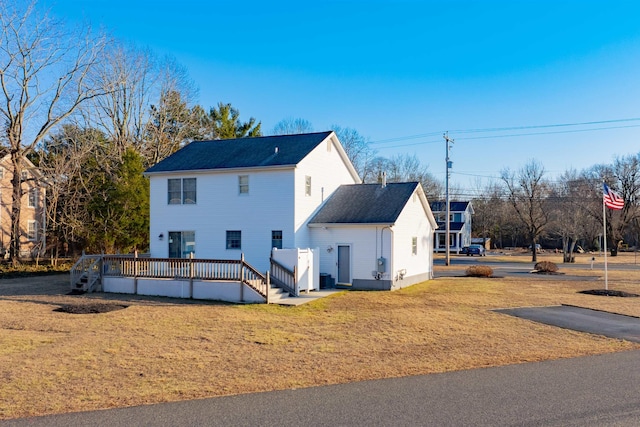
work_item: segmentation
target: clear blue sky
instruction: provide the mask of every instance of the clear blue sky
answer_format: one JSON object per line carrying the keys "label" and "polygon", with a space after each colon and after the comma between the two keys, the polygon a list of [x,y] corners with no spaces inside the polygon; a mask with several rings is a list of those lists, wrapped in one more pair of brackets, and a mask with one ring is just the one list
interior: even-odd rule
{"label": "clear blue sky", "polygon": [[[468,189],[475,179],[469,175],[496,176],[503,167],[519,168],[532,158],[540,161],[552,177],[570,168],[582,169],[597,163],[611,163],[615,156],[640,153],[640,1],[515,1],[383,1],[379,0],[277,1],[232,1],[40,0],[55,16],[76,23],[87,20],[108,30],[114,37],[150,48],[159,55],[170,54],[186,67],[201,92],[197,102],[207,108],[221,101],[232,103],[245,119],[254,116],[268,133],[281,118],[300,118],[310,121],[318,131],[328,129],[331,124],[352,127],[371,140],[380,155],[416,154],[436,177],[444,180],[445,160],[444,130],[456,141],[451,152],[452,182]],[[535,127],[494,132],[464,132],[471,129]],[[608,121],[589,125],[542,128],[536,126]]]}

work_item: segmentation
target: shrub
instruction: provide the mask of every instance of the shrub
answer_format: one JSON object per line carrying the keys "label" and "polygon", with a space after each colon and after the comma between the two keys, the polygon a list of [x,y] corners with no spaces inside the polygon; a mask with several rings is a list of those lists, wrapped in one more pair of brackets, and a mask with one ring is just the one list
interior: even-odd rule
{"label": "shrub", "polygon": [[467,268],[465,272],[467,277],[491,277],[493,274],[493,270],[491,267],[484,265],[475,265]]}
{"label": "shrub", "polygon": [[535,264],[534,269],[535,270],[539,272],[550,273],[554,273],[558,271],[558,268],[556,264],[552,262],[548,261],[542,261]]}

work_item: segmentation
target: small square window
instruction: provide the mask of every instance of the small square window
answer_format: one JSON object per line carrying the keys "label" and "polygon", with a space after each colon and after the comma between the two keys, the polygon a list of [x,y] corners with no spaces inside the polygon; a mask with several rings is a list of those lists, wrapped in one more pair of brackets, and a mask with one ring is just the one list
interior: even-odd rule
{"label": "small square window", "polygon": [[239,190],[239,194],[249,194],[249,176],[247,175],[240,175],[239,177],[238,175]]}
{"label": "small square window", "polygon": [[306,176],[305,179],[305,195],[307,196],[311,196],[311,176]]}
{"label": "small square window", "polygon": [[412,237],[412,253],[413,255],[417,255],[417,237]]}
{"label": "small square window", "polygon": [[281,249],[282,249],[282,231],[280,230],[273,230],[272,233],[272,248]]}
{"label": "small square window", "polygon": [[241,249],[241,231],[226,231],[226,249]]}

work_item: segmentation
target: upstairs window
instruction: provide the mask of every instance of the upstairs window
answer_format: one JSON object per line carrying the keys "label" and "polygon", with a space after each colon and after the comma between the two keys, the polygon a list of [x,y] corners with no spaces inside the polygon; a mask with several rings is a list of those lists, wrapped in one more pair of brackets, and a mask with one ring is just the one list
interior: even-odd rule
{"label": "upstairs window", "polygon": [[185,178],[183,179],[168,179],[168,204],[196,204],[196,178]]}
{"label": "upstairs window", "polygon": [[305,176],[305,195],[307,196],[311,196],[311,176]]}
{"label": "upstairs window", "polygon": [[36,208],[37,206],[37,189],[33,188],[29,190],[28,195],[28,207],[32,208]]}
{"label": "upstairs window", "polygon": [[196,204],[196,178],[186,178],[182,180],[183,191],[182,196],[182,200],[183,204]]}
{"label": "upstairs window", "polygon": [[249,176],[247,175],[239,175],[238,178],[239,190],[239,194],[249,194]]}

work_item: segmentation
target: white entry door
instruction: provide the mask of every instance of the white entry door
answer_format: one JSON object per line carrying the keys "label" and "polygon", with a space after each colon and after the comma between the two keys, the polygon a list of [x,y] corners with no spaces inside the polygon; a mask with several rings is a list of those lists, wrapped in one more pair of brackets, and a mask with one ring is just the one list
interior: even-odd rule
{"label": "white entry door", "polygon": [[347,284],[351,284],[350,258],[350,245],[338,245],[337,248],[338,254],[337,252],[338,260],[337,264],[338,268],[337,278],[338,283]]}

